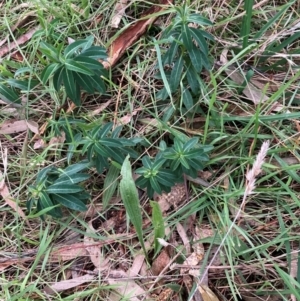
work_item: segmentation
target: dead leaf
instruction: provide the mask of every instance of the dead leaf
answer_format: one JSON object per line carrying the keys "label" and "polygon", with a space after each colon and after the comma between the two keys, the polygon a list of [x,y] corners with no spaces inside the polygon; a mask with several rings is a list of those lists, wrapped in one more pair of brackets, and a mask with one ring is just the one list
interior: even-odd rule
{"label": "dead leaf", "polygon": [[[128,277],[127,273],[122,270],[110,270],[109,273],[110,278],[107,278],[108,283],[114,287],[114,292],[115,290],[117,294],[112,293],[111,296],[109,296],[108,300],[115,300],[113,301],[122,300],[126,295],[126,299],[133,301],[140,301],[139,297],[143,296],[144,297],[149,298],[149,294],[134,281],[135,280],[129,279],[125,279]],[[122,279],[120,282],[120,278]]]}
{"label": "dead leaf", "polygon": [[161,252],[153,262],[152,265],[151,270],[153,275],[157,276],[158,275],[169,265],[170,261],[170,257],[166,249],[163,249]]}
{"label": "dead leaf", "polygon": [[[119,59],[128,49],[132,44],[136,42],[138,38],[144,34],[149,26],[159,17],[153,15],[165,9],[167,5],[174,1],[168,0],[162,0],[158,3],[161,5],[153,5],[150,9],[146,11],[142,19],[133,24],[123,31],[112,43],[109,48],[108,53],[109,57],[107,61],[102,62],[105,68],[109,68],[114,65]],[[152,16],[148,18],[147,16]]]}
{"label": "dead leaf", "polygon": [[119,26],[120,20],[121,22],[122,17],[125,13],[126,6],[128,2],[128,0],[119,0],[118,3],[116,3],[113,15],[111,22],[111,27],[116,28],[120,27]]}
{"label": "dead leaf", "polygon": [[88,222],[88,227],[86,231],[87,235],[84,238],[84,243],[85,247],[89,254],[91,260],[95,267],[100,271],[106,269],[108,264],[109,258],[104,258],[103,254],[102,253],[101,246],[96,244],[93,238],[92,238],[87,234],[95,234],[96,230],[93,228],[92,221]]}
{"label": "dead leaf", "polygon": [[8,45],[1,48],[0,49],[0,57],[2,57],[8,53],[9,53],[14,49],[30,40],[33,35],[36,31],[40,29],[40,27],[38,26],[33,28],[32,29],[17,39],[16,42],[12,42],[8,44]]}
{"label": "dead leaf", "polygon": [[19,206],[13,199],[10,194],[9,190],[4,180],[4,177],[1,171],[0,172],[0,194],[2,197],[5,203],[9,206],[21,217],[25,220],[26,218],[26,216],[22,209]]}
{"label": "dead leaf", "polygon": [[131,118],[136,115],[138,111],[139,110],[135,110],[131,113],[129,113],[118,120],[120,121],[116,124],[119,125],[127,125],[125,124],[131,123],[129,122],[133,119]]}
{"label": "dead leaf", "polygon": [[57,248],[59,249],[54,250],[50,253],[49,260],[51,262],[58,262],[72,260],[81,256],[87,256],[88,254],[86,247],[83,243],[76,243],[74,244],[68,245]]}
{"label": "dead leaf", "polygon": [[168,193],[164,193],[160,195],[156,194],[154,196],[154,200],[158,202],[162,212],[164,213],[169,210],[169,209],[172,205],[175,209],[176,208],[184,203],[183,202],[186,200],[186,188],[184,184],[176,184],[176,185],[172,187],[170,192]]}
{"label": "dead leaf", "polygon": [[38,139],[34,144],[33,148],[36,149],[44,149],[47,145],[47,143],[42,139]]}
{"label": "dead leaf", "polygon": [[143,265],[145,260],[145,255],[141,254],[138,254],[134,259],[133,263],[131,267],[127,272],[128,276],[133,277],[137,276]]}
{"label": "dead leaf", "polygon": [[90,117],[100,114],[103,111],[109,106],[112,101],[113,100],[108,100],[108,101],[100,105],[99,108],[98,108],[91,112],[89,114]]}
{"label": "dead leaf", "polygon": [[3,122],[0,128],[0,134],[12,134],[25,131],[28,129],[35,133],[36,134],[38,134],[38,125],[36,122],[28,120],[8,120],[4,122]]}
{"label": "dead leaf", "polygon": [[27,120],[26,122],[29,129],[31,131],[36,134],[39,134],[39,127],[37,123],[31,120]]}
{"label": "dead leaf", "polygon": [[216,296],[208,286],[204,285],[199,285],[198,288],[203,299],[203,301],[219,301],[218,297]]}
{"label": "dead leaf", "polygon": [[84,283],[89,282],[93,280],[95,276],[87,274],[88,275],[81,276],[76,278],[65,280],[55,283],[54,284],[50,286],[46,286],[44,290],[46,294],[52,295],[62,291],[70,289],[78,286]]}
{"label": "dead leaf", "polygon": [[66,135],[65,136],[65,132],[62,131],[60,136],[52,137],[49,142],[49,146],[55,145],[58,146],[60,144],[64,143]]}
{"label": "dead leaf", "polygon": [[32,261],[35,259],[32,257],[24,257],[20,258],[0,258],[0,272],[4,271],[7,268],[13,265],[15,265],[23,263],[28,261]]}

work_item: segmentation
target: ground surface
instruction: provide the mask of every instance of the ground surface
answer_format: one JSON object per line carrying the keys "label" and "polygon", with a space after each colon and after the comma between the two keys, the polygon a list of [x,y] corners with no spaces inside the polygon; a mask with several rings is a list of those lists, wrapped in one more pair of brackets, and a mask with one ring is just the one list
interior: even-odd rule
{"label": "ground surface", "polygon": [[[154,1],[10,1],[0,4],[0,79],[5,85],[10,77],[19,78],[15,71],[27,66],[31,77],[40,80],[32,92],[21,91],[21,105],[15,106],[0,100],[0,202],[0,300],[202,300],[300,300],[299,219],[300,214],[299,137],[300,126],[299,93],[299,4],[295,1],[254,1],[248,44],[244,45],[241,29],[246,13],[243,1],[190,1],[189,7],[214,23],[206,29],[216,40],[209,43],[209,57],[213,66],[212,70],[201,72],[203,88],[200,94],[194,96],[194,105],[187,111],[183,104],[180,92],[174,93],[173,100],[176,106],[166,123],[168,127],[190,137],[198,137],[200,142],[214,146],[204,170],[199,172],[196,179],[186,178],[184,183],[176,185],[169,194],[155,195],[164,217],[165,245],[154,255],[152,208],[144,189],[139,190],[143,238],[148,255],[147,262],[135,229],[129,221],[118,189],[103,209],[103,187],[107,172],[99,174],[94,170],[90,171],[91,177],[84,185],[92,196],[88,203],[88,211],[79,213],[63,209],[63,218],[57,220],[50,217],[43,220],[27,212],[28,186],[34,183],[38,171],[47,166],[66,167],[66,135],[58,125],[59,118],[74,118],[82,120],[93,127],[112,121],[115,125],[124,124],[122,135],[127,138],[142,137],[148,142],[138,148],[139,154],[155,155],[160,140],[170,141],[174,132],[167,131],[160,125],[171,105],[170,99],[163,101],[156,98],[156,92],[164,86],[162,81],[155,78],[158,53],[153,41],[158,39],[174,17],[171,4],[166,5],[166,9],[150,28],[134,33],[125,41],[124,30],[142,19],[143,14],[154,7]],[[116,40],[126,46],[124,55],[110,54],[116,58],[110,71],[107,94],[81,94],[82,107],[73,108],[62,88],[58,93],[51,86],[43,84],[39,77],[47,62],[39,50],[41,41],[58,38],[67,43],[93,35],[96,44],[107,48]],[[247,195],[247,177],[265,140],[270,142],[260,172],[256,174],[255,189]],[[182,6],[184,1],[176,1],[176,6]],[[161,52],[165,51],[167,46],[161,45]],[[78,156],[72,160],[83,160]],[[132,168],[140,167],[132,163]]]}

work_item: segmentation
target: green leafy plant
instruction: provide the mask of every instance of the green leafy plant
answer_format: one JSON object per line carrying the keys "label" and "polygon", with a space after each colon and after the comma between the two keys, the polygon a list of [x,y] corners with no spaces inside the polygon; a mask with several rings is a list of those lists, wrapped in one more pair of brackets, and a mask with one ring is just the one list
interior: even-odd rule
{"label": "green leafy plant", "polygon": [[14,75],[9,71],[7,70],[1,73],[0,76],[0,97],[6,102],[10,104],[11,103],[19,105],[21,105],[21,96],[23,90],[27,93],[32,89],[38,84],[37,80],[20,79],[16,78],[16,77],[24,72],[21,70],[25,68],[20,68],[22,69],[17,70]]}
{"label": "green leafy plant", "polygon": [[47,167],[40,171],[37,176],[35,185],[29,187],[29,192],[30,196],[27,202],[27,208],[30,213],[34,205],[36,205],[36,212],[46,213],[56,218],[62,217],[62,213],[61,206],[63,206],[76,211],[83,211],[87,210],[86,205],[86,201],[91,197],[88,193],[84,191],[84,188],[78,184],[88,179],[90,175],[86,173],[81,173],[91,165],[87,162],[84,162],[73,164],[64,169],[60,169],[55,167]]}
{"label": "green leafy plant", "polygon": [[[207,40],[214,40],[213,36],[201,29],[201,27],[213,25],[209,20],[202,17],[199,14],[191,13],[186,3],[183,6],[175,7],[176,13],[177,13],[172,23],[165,31],[162,37],[162,41],[168,46],[168,50],[163,54],[161,59],[158,78],[162,78],[164,82],[164,88],[158,92],[157,97],[164,100],[173,93],[177,92],[181,83],[186,81],[189,85],[189,89],[184,89],[181,84],[182,93],[185,93],[183,100],[186,107],[190,107],[191,97],[189,90],[190,89],[194,94],[198,94],[201,86],[201,80],[199,75],[203,68],[203,67],[207,70],[211,70],[211,64],[209,60],[209,53]],[[197,26],[188,26],[192,24]]]}
{"label": "green leafy plant", "polygon": [[93,46],[93,37],[89,37],[85,39],[76,41],[69,45],[62,51],[63,43],[56,47],[45,42],[41,42],[40,47],[40,51],[52,62],[42,71],[41,78],[45,85],[51,78],[55,90],[58,92],[63,84],[64,86],[66,94],[77,106],[81,106],[80,97],[80,88],[84,89],[87,93],[93,93],[98,90],[101,93],[106,93],[106,88],[104,79],[108,74],[103,65],[98,60],[105,60],[107,56],[105,49],[99,46]]}
{"label": "green leafy plant", "polygon": [[96,126],[90,131],[88,131],[86,135],[79,143],[79,145],[82,145],[82,154],[87,154],[87,157],[90,162],[94,162],[96,168],[99,173],[102,173],[105,168],[109,168],[110,163],[108,161],[112,159],[120,164],[122,164],[126,156],[129,154],[134,158],[137,158],[138,154],[133,150],[129,147],[135,146],[140,139],[132,140],[134,139],[118,138],[123,127],[118,127],[112,131],[113,123],[109,122],[102,127]]}
{"label": "green leafy plant", "polygon": [[176,137],[174,140],[174,145],[171,147],[163,149],[152,161],[147,155],[142,158],[143,167],[137,169],[136,173],[142,175],[137,179],[136,184],[142,188],[147,188],[148,197],[153,198],[154,192],[160,194],[164,191],[168,193],[175,184],[175,183],[182,182],[185,174],[194,178],[197,177],[197,172],[204,169],[204,163],[210,159],[207,154],[212,148],[212,146],[206,146],[198,144],[198,138],[193,138],[185,142]]}

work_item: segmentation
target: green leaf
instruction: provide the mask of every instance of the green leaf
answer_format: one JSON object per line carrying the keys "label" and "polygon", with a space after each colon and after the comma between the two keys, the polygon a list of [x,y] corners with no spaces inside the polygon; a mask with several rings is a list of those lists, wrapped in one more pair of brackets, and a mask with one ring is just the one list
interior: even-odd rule
{"label": "green leaf", "polygon": [[55,90],[58,91],[59,91],[62,84],[63,76],[63,75],[65,68],[62,64],[55,72],[55,73],[53,77],[53,85]]}
{"label": "green leaf", "polygon": [[182,36],[181,34],[182,40],[184,45],[187,50],[191,50],[193,46],[193,42],[192,41],[190,29],[187,24],[183,23],[185,24],[182,24]]}
{"label": "green leaf", "polygon": [[108,206],[109,202],[110,201],[118,186],[118,178],[120,173],[120,169],[115,166],[112,164],[111,164],[104,181],[103,191],[103,195],[102,199],[103,209],[104,209]]}
{"label": "green leaf", "polygon": [[82,53],[78,56],[76,57],[88,57],[92,59],[100,59],[104,60],[107,59],[108,56],[106,52],[105,48],[98,46],[93,46],[89,48],[81,52]]}
{"label": "green leaf", "polygon": [[135,228],[139,241],[143,249],[146,257],[147,253],[144,243],[142,227],[142,215],[140,207],[140,202],[138,197],[138,193],[132,175],[131,164],[130,166],[129,156],[127,156],[122,166],[121,171],[122,178],[120,182],[120,189],[121,197],[123,201],[126,211],[132,223]]}
{"label": "green leaf", "polygon": [[214,43],[215,39],[214,36],[213,36],[207,32],[199,29],[198,30],[202,35],[204,37],[209,40],[213,41]]}
{"label": "green leaf", "polygon": [[43,71],[41,75],[41,76],[42,81],[45,85],[49,79],[55,72],[59,67],[61,65],[57,63],[53,63],[49,65],[43,70]]}
{"label": "green leaf", "polygon": [[94,75],[94,72],[88,68],[81,64],[77,62],[73,59],[67,59],[65,63],[65,66],[67,70],[73,71],[77,73],[80,73],[85,74],[90,76]]}
{"label": "green leaf", "polygon": [[182,92],[182,95],[183,103],[187,110],[190,111],[194,106],[194,101],[191,94],[187,88]]}
{"label": "green leaf", "polygon": [[59,63],[60,62],[59,57],[59,50],[54,47],[51,45],[45,42],[41,42],[40,45],[40,51],[45,55],[51,60],[57,63]]}
{"label": "green leaf", "polygon": [[[57,204],[54,204],[47,193],[48,192],[41,191],[39,197],[40,195],[39,201],[38,201],[41,208],[44,209],[48,209],[55,206]],[[60,208],[54,208],[50,210],[49,209],[48,214],[56,218],[61,218],[62,216],[62,214]]]}
{"label": "green leaf", "polygon": [[177,41],[173,41],[170,46],[167,52],[164,54],[162,62],[163,65],[168,64],[170,65],[173,62],[176,55],[178,51],[179,43],[178,45]]}
{"label": "green leaf", "polygon": [[69,58],[79,50],[83,48],[88,42],[87,40],[79,40],[77,41],[76,41],[67,46],[64,51],[64,56],[67,58]]}
{"label": "green leaf", "polygon": [[158,203],[153,201],[150,201],[150,204],[152,208],[152,222],[154,229],[154,247],[155,253],[154,257],[158,253],[161,247],[161,246],[158,241],[158,237],[159,238],[163,239],[165,236],[165,232],[164,221],[163,217],[162,212]]}
{"label": "green leaf", "polygon": [[214,24],[209,20],[200,16],[199,14],[190,14],[188,17],[188,22],[193,23],[195,23],[201,25],[205,25],[210,26]]}
{"label": "green leaf", "polygon": [[0,84],[0,95],[3,100],[8,103],[12,103],[21,104],[21,101],[19,96],[13,88],[9,88],[2,84]]}
{"label": "green leaf", "polygon": [[184,144],[183,148],[183,152],[186,152],[192,148],[196,146],[199,140],[199,139],[195,137],[196,138],[191,138],[189,141]]}
{"label": "green leaf", "polygon": [[87,169],[90,167],[91,167],[91,163],[87,161],[82,162],[78,163],[69,166],[63,170],[60,176],[60,177],[67,176],[71,176],[77,173]]}
{"label": "green leaf", "polygon": [[80,200],[74,196],[70,195],[67,195],[53,194],[53,197],[57,202],[70,209],[78,211],[86,211],[87,209],[86,205]]}
{"label": "green leaf", "polygon": [[74,78],[73,73],[74,72],[64,69],[62,71],[62,78],[65,88],[66,92],[68,96],[75,104],[79,106],[81,105],[80,98],[80,92],[78,93]]}
{"label": "green leaf", "polygon": [[76,184],[84,181],[90,178],[90,176],[91,175],[87,174],[78,173],[70,176],[63,176],[58,178],[53,184]]}
{"label": "green leaf", "polygon": [[103,95],[106,91],[106,87],[104,82],[98,75],[94,75],[96,76],[90,77],[90,81],[94,88],[101,93],[103,93]]}
{"label": "green leaf", "polygon": [[50,185],[46,190],[47,193],[52,194],[70,194],[79,192],[83,190],[83,188],[77,185],[71,184],[62,184],[58,183],[56,184]]}
{"label": "green leaf", "polygon": [[199,79],[199,77],[196,71],[191,64],[187,66],[186,67],[186,73],[188,84],[189,84],[191,89],[194,94],[197,94],[199,90],[200,86]]}
{"label": "green leaf", "polygon": [[208,50],[207,44],[205,38],[202,36],[201,31],[195,28],[190,28],[190,33],[191,31],[192,36],[195,40],[199,46],[201,50],[204,54],[206,56],[208,56],[209,51]]}
{"label": "green leaf", "polygon": [[188,53],[191,60],[193,66],[196,70],[197,72],[201,72],[202,68],[202,60],[201,58],[202,54],[200,50],[195,46],[193,46],[192,49],[188,50]]}
{"label": "green leaf", "polygon": [[181,55],[176,62],[171,73],[170,80],[170,88],[172,92],[175,92],[178,88],[180,81],[182,77],[183,67],[183,55]]}
{"label": "green leaf", "polygon": [[6,83],[9,85],[15,88],[21,89],[22,90],[29,91],[29,90],[34,88],[39,82],[35,80],[28,81],[26,80],[8,79],[7,78]]}
{"label": "green leaf", "polygon": [[74,76],[74,80],[87,92],[91,94],[93,93],[95,89],[94,88],[91,82],[91,77],[84,74],[76,73],[74,73],[73,76]]}
{"label": "green leaf", "polygon": [[91,70],[103,70],[105,69],[103,65],[101,63],[94,59],[89,58],[89,57],[82,56],[78,56],[74,58],[74,62],[75,61],[79,63],[87,68]]}
{"label": "green leaf", "polygon": [[162,80],[164,84],[164,88],[166,92],[171,99],[172,101],[172,93],[169,84],[168,80],[167,80],[165,72],[163,66],[161,58],[161,55],[160,48],[157,42],[155,43],[154,44],[157,53],[157,57],[159,69],[162,79]]}

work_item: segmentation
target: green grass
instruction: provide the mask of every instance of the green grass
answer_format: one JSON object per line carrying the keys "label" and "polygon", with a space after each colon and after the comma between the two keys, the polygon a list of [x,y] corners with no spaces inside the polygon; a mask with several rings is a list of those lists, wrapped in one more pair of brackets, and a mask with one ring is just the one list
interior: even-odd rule
{"label": "green grass", "polygon": [[[122,137],[130,138],[143,137],[145,142],[137,147],[139,158],[136,162],[131,160],[133,171],[142,166],[140,160],[143,155],[155,156],[161,139],[171,145],[173,137],[177,135],[199,138],[200,143],[214,145],[209,161],[199,177],[210,184],[206,187],[189,180],[181,202],[171,206],[163,215],[165,223],[165,240],[173,246],[171,257],[178,256],[175,262],[181,264],[189,255],[176,226],[178,222],[185,227],[188,239],[193,246],[196,226],[200,229],[204,251],[203,268],[212,265],[208,271],[208,285],[219,300],[246,300],[251,297],[260,300],[289,300],[292,294],[299,300],[300,273],[299,246],[300,179],[299,172],[299,97],[298,93],[299,63],[297,57],[299,50],[298,32],[294,27],[298,21],[298,4],[294,1],[273,1],[251,8],[233,1],[194,1],[188,4],[191,9],[214,23],[207,31],[215,37],[215,43],[209,42],[209,56],[214,66],[213,70],[201,72],[202,91],[194,97],[194,106],[187,111],[180,90],[185,87],[183,82],[169,100],[162,101],[155,95],[164,85],[162,80],[156,79],[157,49],[163,53],[168,45],[155,45],[175,15],[167,11],[153,27],[137,40],[110,71],[107,94],[82,94],[83,105],[66,114],[69,102],[64,91],[57,92],[50,86],[40,83],[27,95],[23,92],[23,108],[0,104],[0,127],[6,121],[17,119],[36,121],[40,127],[48,120],[48,127],[40,137],[47,144],[58,135],[55,129],[60,118],[84,119],[86,131],[110,121],[117,123],[134,113],[122,130]],[[106,281],[110,270],[118,269],[127,272],[144,248],[148,251],[148,258],[143,269],[129,278],[147,292],[156,278],[142,272],[151,267],[158,245],[152,241],[157,229],[152,223],[152,208],[144,190],[139,190],[142,229],[135,230],[130,221],[132,213],[126,212],[124,203],[120,199],[119,183],[110,201],[104,193],[104,188],[110,187],[106,180],[107,170],[100,175],[94,169],[89,171],[91,178],[83,185],[91,195],[88,211],[79,213],[63,209],[63,219],[57,220],[47,217],[43,222],[36,213],[29,214],[25,220],[2,199],[0,209],[0,300],[110,300],[114,285]],[[0,5],[0,41],[5,45],[16,40],[37,25],[44,30],[1,58],[0,72],[13,72],[22,67],[30,68],[26,76],[41,80],[40,75],[46,63],[39,50],[40,42],[47,39],[52,42],[82,39],[92,35],[97,45],[106,47],[110,40],[118,36],[122,29],[140,18],[143,11],[151,6],[153,2],[137,1],[129,3],[118,30],[109,27],[117,1],[37,1],[25,2],[12,0]],[[35,149],[34,135],[30,130],[14,134],[0,134],[0,170],[11,197],[25,213],[29,185],[33,185],[38,172],[46,166],[67,167],[67,146],[64,142]],[[86,237],[94,240],[99,253],[107,263],[103,271],[97,271],[89,252],[65,261],[51,258],[53,251],[69,245],[83,244]],[[191,287],[186,287],[179,268],[161,274],[163,280],[155,288],[182,288],[169,300],[187,300],[193,293]],[[267,140],[271,142],[261,173],[256,177],[256,189],[244,202],[246,175],[253,165],[262,143]],[[57,282],[83,276],[87,274],[95,275],[92,280],[49,296],[43,290]],[[257,80],[264,84],[258,89],[268,97],[265,102],[255,105],[241,92],[250,80]],[[233,71],[238,73],[243,83],[238,85],[229,73]],[[217,66],[226,48],[228,64]],[[70,163],[76,163],[84,158],[76,152]],[[115,182],[121,179],[115,170],[109,174]],[[242,69],[253,66],[254,76]],[[214,262],[210,262],[217,248],[221,248]],[[24,23],[14,30],[13,26],[24,18]],[[22,61],[14,59],[15,50],[22,57]],[[99,107],[108,101],[108,106],[99,112]],[[200,277],[190,278],[195,285]]]}

